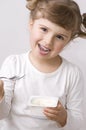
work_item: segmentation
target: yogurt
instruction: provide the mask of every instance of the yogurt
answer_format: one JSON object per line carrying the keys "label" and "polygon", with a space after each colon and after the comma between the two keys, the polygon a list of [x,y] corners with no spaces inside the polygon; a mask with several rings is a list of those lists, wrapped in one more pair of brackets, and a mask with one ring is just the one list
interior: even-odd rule
{"label": "yogurt", "polygon": [[58,103],[58,98],[57,97],[53,97],[41,96],[31,96],[29,99],[29,101],[28,106],[29,104],[28,108],[30,115],[31,116],[37,118],[47,119],[47,118],[44,114],[43,112],[45,107],[56,107]]}

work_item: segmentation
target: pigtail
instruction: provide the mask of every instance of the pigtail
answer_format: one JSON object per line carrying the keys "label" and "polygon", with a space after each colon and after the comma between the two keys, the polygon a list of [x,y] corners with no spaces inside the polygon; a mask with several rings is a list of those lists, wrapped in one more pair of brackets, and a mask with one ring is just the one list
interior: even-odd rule
{"label": "pigtail", "polygon": [[83,19],[83,24],[86,29],[86,13],[85,13],[82,15]]}
{"label": "pigtail", "polygon": [[86,31],[86,14],[85,12],[82,16],[82,22],[83,28],[82,28],[85,33]]}
{"label": "pigtail", "polygon": [[30,10],[34,10],[36,7],[39,0],[25,0],[27,1],[26,8],[28,8]]}
{"label": "pigtail", "polygon": [[86,14],[85,12],[82,16],[82,21],[80,30],[79,37],[81,37],[86,38]]}
{"label": "pigtail", "polygon": [[74,12],[76,19],[77,17],[76,21],[77,21],[75,25],[76,25],[77,29],[77,31],[76,29],[73,35],[73,38],[81,37],[82,38],[86,38],[86,14],[85,12],[82,16],[79,8],[79,7],[75,1],[70,1],[70,6],[71,8]]}

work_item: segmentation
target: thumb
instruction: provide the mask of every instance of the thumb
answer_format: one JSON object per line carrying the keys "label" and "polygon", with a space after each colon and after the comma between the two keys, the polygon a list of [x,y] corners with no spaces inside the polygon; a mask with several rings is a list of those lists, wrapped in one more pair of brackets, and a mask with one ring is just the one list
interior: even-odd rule
{"label": "thumb", "polygon": [[57,106],[58,110],[60,110],[64,107],[63,106],[59,100]]}
{"label": "thumb", "polygon": [[62,105],[60,101],[58,101],[58,107],[61,107]]}

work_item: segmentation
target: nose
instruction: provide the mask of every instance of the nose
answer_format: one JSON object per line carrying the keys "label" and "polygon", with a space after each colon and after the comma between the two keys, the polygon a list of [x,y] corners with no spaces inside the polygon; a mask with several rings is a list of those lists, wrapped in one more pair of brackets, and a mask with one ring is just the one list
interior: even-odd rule
{"label": "nose", "polygon": [[44,43],[47,45],[52,45],[53,41],[53,36],[50,34],[46,34],[44,38]]}

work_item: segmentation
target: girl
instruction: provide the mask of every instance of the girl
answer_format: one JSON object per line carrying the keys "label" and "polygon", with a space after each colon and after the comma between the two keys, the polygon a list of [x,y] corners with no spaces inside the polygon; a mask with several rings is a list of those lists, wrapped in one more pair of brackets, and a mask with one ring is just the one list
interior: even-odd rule
{"label": "girl", "polygon": [[[4,119],[5,123],[1,130],[58,130],[62,129],[77,130],[80,128],[83,121],[82,107],[83,89],[82,76],[80,71],[78,67],[64,59],[59,54],[63,49],[67,45],[68,45],[70,41],[77,37],[86,37],[86,23],[85,18],[86,20],[85,13],[82,17],[78,5],[74,1],[70,0],[27,0],[27,8],[31,11],[30,14],[29,28],[30,32],[30,38],[31,50],[26,53],[18,55],[12,55],[7,58],[4,62],[1,68],[0,75],[1,80],[0,81],[0,119]],[[44,108],[43,113],[44,116],[40,116],[32,113],[28,102],[31,96],[40,96],[55,97],[59,99],[56,107],[48,107]]]}

